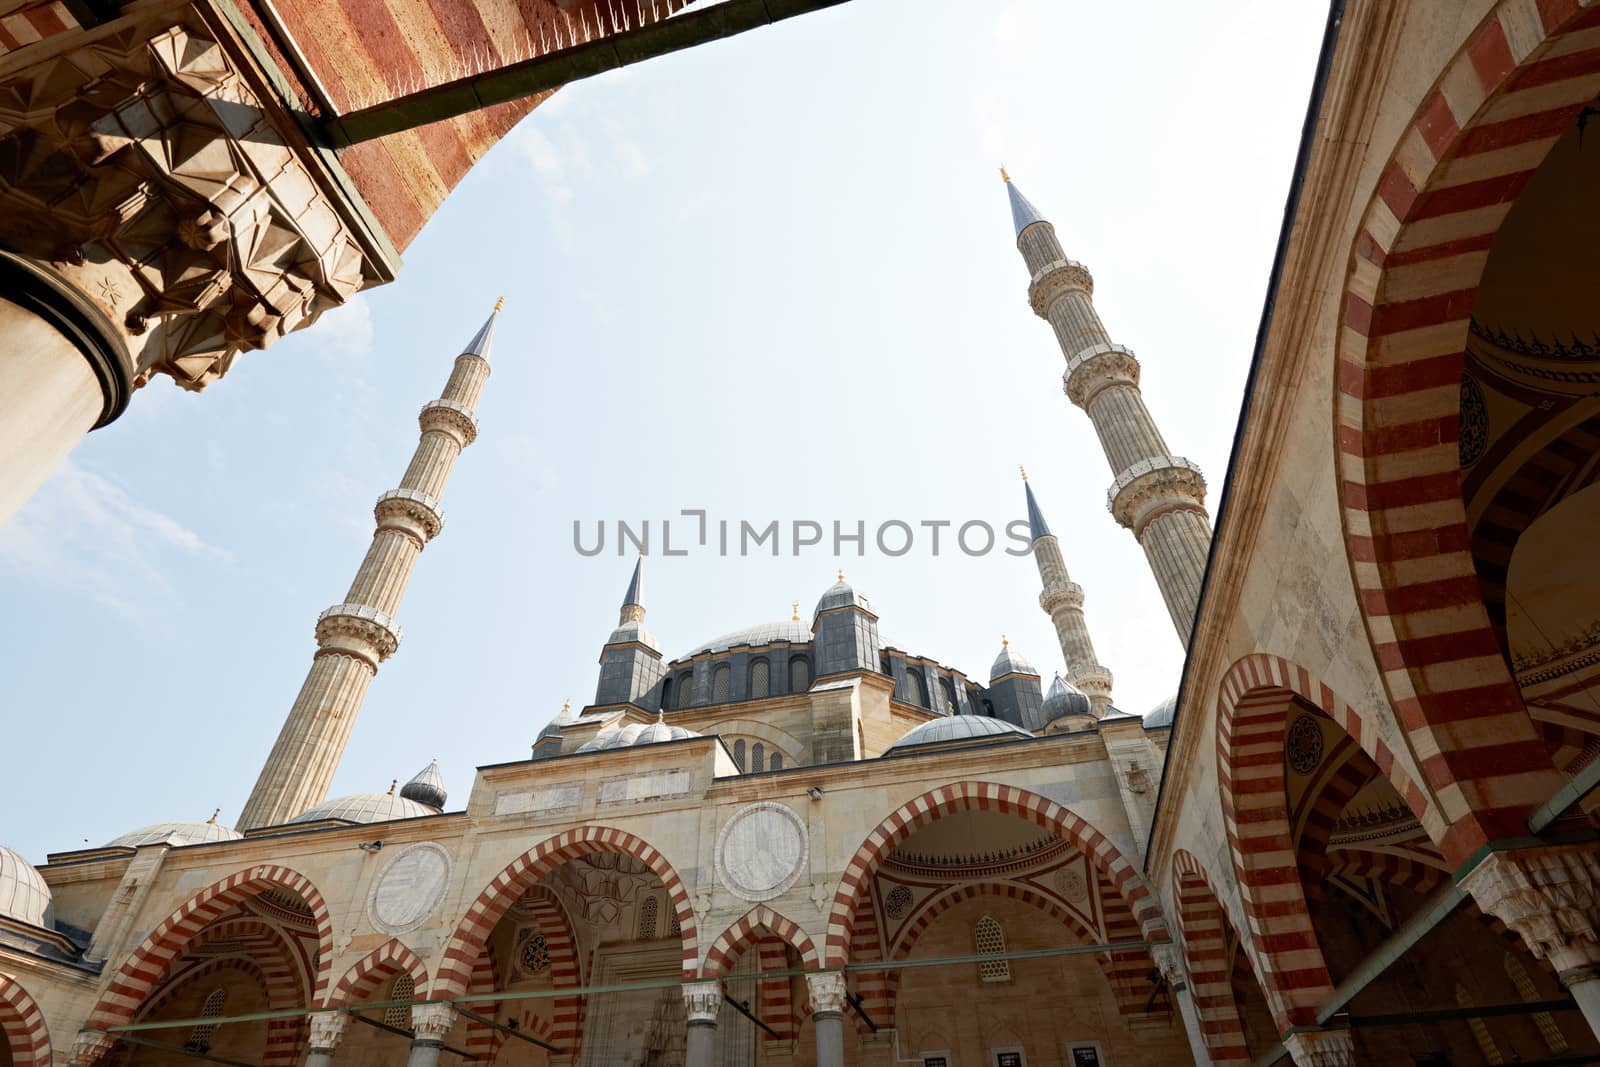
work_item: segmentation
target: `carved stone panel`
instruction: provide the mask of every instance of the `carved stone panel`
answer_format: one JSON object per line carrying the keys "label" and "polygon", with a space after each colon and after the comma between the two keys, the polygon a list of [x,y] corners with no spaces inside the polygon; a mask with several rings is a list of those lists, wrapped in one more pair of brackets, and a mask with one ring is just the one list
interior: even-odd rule
{"label": "carved stone panel", "polygon": [[809,853],[808,833],[804,823],[787,805],[774,802],[759,802],[740,808],[719,831],[716,849],[716,867],[719,881],[740,899],[751,902],[765,901],[779,896],[790,887],[806,867]]}
{"label": "carved stone panel", "polygon": [[424,841],[404,848],[375,881],[369,903],[369,916],[375,928],[391,935],[406,933],[421,926],[436,910],[448,887],[452,866],[449,852],[439,844]]}

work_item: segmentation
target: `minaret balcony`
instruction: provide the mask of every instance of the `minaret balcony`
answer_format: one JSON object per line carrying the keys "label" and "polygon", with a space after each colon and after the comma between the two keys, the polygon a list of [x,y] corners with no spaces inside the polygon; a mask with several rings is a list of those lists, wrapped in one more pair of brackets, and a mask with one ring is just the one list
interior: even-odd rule
{"label": "minaret balcony", "polygon": [[1063,391],[1076,406],[1085,407],[1093,396],[1108,385],[1128,385],[1136,388],[1140,380],[1140,366],[1132,350],[1123,345],[1112,343],[1101,343],[1083,349],[1068,358],[1063,378]]}
{"label": "minaret balcony", "polygon": [[455,437],[460,447],[464,448],[474,442],[478,432],[478,421],[474,412],[467,405],[450,399],[440,398],[431,401],[423,406],[419,414],[419,426],[424,433],[432,430],[448,433]]}
{"label": "minaret balcony", "polygon": [[365,605],[342,603],[330,607],[319,614],[316,626],[316,637],[320,648],[347,652],[377,664],[396,652],[402,636],[402,629],[399,623],[386,613]]}
{"label": "minaret balcony", "polygon": [[1206,482],[1198,465],[1181,456],[1165,455],[1139,460],[1120,473],[1107,491],[1107,506],[1119,524],[1132,530],[1137,537],[1154,513],[1176,507],[1203,512]]}
{"label": "minaret balcony", "polygon": [[380,496],[374,505],[374,515],[379,528],[397,528],[425,543],[439,534],[444,523],[444,514],[438,500],[418,490],[402,488],[387,491]]}
{"label": "minaret balcony", "polygon": [[1031,277],[1029,287],[1029,302],[1036,314],[1043,318],[1047,317],[1050,309],[1057,299],[1071,291],[1081,291],[1086,299],[1093,298],[1093,278],[1087,267],[1081,263],[1068,259],[1057,259],[1043,265]]}

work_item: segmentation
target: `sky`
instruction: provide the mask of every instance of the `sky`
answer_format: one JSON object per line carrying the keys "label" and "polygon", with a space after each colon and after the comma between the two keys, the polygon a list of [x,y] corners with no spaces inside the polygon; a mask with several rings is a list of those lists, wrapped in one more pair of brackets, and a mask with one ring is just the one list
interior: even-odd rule
{"label": "sky", "polygon": [[[245,354],[222,380],[196,396],[157,379],[113,426],[92,433],[0,534],[0,700],[9,793],[0,840],[34,862],[156,821],[237,817],[310,664],[316,613],[341,600],[372,533],[371,503],[399,481],[417,441],[416,410],[440,392],[455,356],[504,294],[477,442],[461,456],[443,499],[447,525],[422,555],[399,613],[405,639],[372,684],[332,793],[381,791],[438,758],[455,808],[465,805],[476,766],[520,759],[565,699],[588,704],[634,559],[631,543],[618,552],[615,523],[652,530],[644,577],[648,622],[671,658],[732,629],[810,612],[839,569],[874,603],[886,641],[986,680],[1004,634],[1048,678],[1064,666],[1030,557],[961,552],[953,531],[978,520],[999,531],[1023,515],[1023,464],[1075,579],[1118,706],[1141,714],[1177,689],[1183,653],[1140,548],[1104,506],[1111,473],[1088,420],[1061,392],[1062,356],[1048,326],[1031,313],[999,169],[1002,164],[1096,279],[1095,304],[1114,339],[1139,354],[1144,398],[1173,450],[1200,463],[1219,498],[1326,14],[1316,2],[1094,4],[1059,0],[855,0],[840,6],[567,87],[534,112],[476,166],[406,252],[400,276],[266,351]],[[738,554],[738,526],[777,520],[781,554]],[[873,543],[881,523],[909,525],[911,550],[890,556]],[[794,550],[794,522],[820,523],[823,543]],[[832,543],[832,523],[868,531],[864,549]],[[605,523],[605,551],[588,557],[574,549],[575,520],[587,548]],[[719,521],[734,531],[729,556],[717,551]],[[663,555],[662,522],[687,555]],[[925,523],[946,522],[936,555]],[[698,543],[696,508],[712,526]]]}

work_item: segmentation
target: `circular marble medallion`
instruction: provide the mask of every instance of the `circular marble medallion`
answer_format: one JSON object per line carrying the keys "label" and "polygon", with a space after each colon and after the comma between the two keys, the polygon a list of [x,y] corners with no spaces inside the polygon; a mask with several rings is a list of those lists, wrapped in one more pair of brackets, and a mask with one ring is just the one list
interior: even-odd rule
{"label": "circular marble medallion", "polygon": [[719,878],[738,898],[750,902],[760,902],[779,896],[793,884],[805,867],[808,857],[808,832],[800,817],[784,804],[772,802],[757,802],[735,812],[719,832],[716,851],[716,865]]}
{"label": "circular marble medallion", "polygon": [[448,851],[437,843],[425,842],[405,847],[377,878],[371,894],[368,911],[374,927],[388,934],[401,934],[418,928],[437,908],[448,887],[452,866]]}
{"label": "circular marble medallion", "polygon": [[1322,732],[1316,721],[1309,715],[1302,715],[1293,722],[1289,729],[1286,744],[1289,763],[1292,769],[1301,775],[1308,775],[1316,769],[1322,759],[1324,745]]}
{"label": "circular marble medallion", "polygon": [[907,886],[901,885],[891,890],[885,900],[885,910],[888,916],[895,919],[903,918],[910,909],[913,902],[912,892]]}
{"label": "circular marble medallion", "polygon": [[1062,869],[1056,876],[1056,884],[1064,899],[1072,903],[1081,904],[1088,900],[1088,886],[1083,872],[1077,865]]}

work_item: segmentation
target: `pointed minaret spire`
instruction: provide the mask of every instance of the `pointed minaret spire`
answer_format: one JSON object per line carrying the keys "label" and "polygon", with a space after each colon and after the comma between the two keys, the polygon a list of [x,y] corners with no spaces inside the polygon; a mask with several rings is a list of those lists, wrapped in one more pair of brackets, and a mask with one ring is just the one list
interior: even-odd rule
{"label": "pointed minaret spire", "polygon": [[1067,364],[1063,383],[1068,397],[1090,416],[1114,476],[1107,502],[1117,522],[1131,530],[1144,550],[1181,641],[1188,647],[1212,534],[1204,504],[1206,485],[1197,465],[1170,452],[1139,392],[1139,364],[1130,350],[1111,341],[1092,304],[1093,280],[1086,267],[1065,257],[1054,230],[1008,178],[1006,183],[1019,250],[1030,273],[1029,300],[1035,312],[1052,326]]}
{"label": "pointed minaret spire", "polygon": [[622,604],[619,625],[625,624],[631,621],[642,621],[645,615],[645,610],[642,598],[642,565],[643,555],[641,554],[636,564]]}
{"label": "pointed minaret spire", "polygon": [[1088,698],[1095,718],[1103,717],[1111,704],[1112,674],[1097,661],[1083,610],[1084,597],[1082,587],[1071,580],[1056,537],[1050,531],[1024,471],[1025,494],[1030,528],[1031,546],[1042,583],[1039,604],[1054,623],[1063,656],[1068,668],[1067,679]]}
{"label": "pointed minaret spire", "polygon": [[281,824],[324,800],[378,665],[396,651],[402,634],[395,615],[422,547],[440,532],[445,518],[439,501],[459,453],[475,440],[478,427],[475,408],[490,371],[489,357],[500,301],[493,312],[458,357],[441,396],[423,406],[419,416],[420,440],[398,487],[382,494],[374,507],[376,528],[371,545],[343,601],[325,610],[318,618],[315,634],[319,649],[237,824],[241,830]]}
{"label": "pointed minaret spire", "polygon": [[600,660],[601,670],[594,704],[600,706],[628,704],[648,710],[659,707],[665,670],[659,644],[643,624],[646,615],[642,594],[642,567],[643,553],[637,560],[621,606],[618,625],[602,648]]}

